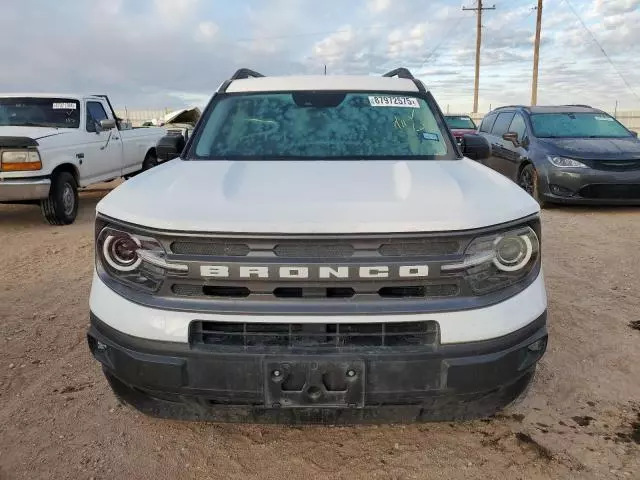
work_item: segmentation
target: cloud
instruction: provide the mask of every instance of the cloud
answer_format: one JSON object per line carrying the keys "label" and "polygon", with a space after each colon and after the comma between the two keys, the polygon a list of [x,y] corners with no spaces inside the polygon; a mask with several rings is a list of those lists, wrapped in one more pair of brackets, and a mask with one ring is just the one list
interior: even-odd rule
{"label": "cloud", "polygon": [[180,25],[194,13],[199,2],[199,0],[153,0],[156,15],[165,25],[176,26]]}
{"label": "cloud", "polygon": [[640,8],[640,0],[595,0],[592,9],[593,14],[605,16],[629,13],[636,11]]}
{"label": "cloud", "polygon": [[217,34],[219,30],[219,26],[215,23],[211,21],[205,21],[198,24],[194,37],[197,41],[207,43],[213,41]]}
{"label": "cloud", "polygon": [[[249,67],[268,74],[321,73],[326,63],[329,73],[379,74],[399,66],[407,66],[432,89],[438,100],[458,111],[469,110],[472,102],[475,54],[475,13],[461,11],[461,0],[350,0],[282,0],[233,2],[200,0],[155,0],[143,2],[135,0],[67,0],[60,2],[33,0],[27,2],[3,2],[2,13],[4,42],[0,42],[0,54],[4,60],[0,82],[4,91],[64,91],[109,93],[118,107],[139,108],[177,107],[207,100],[220,83],[239,67]],[[563,0],[546,0],[543,15],[539,94],[540,102],[570,101],[605,106],[619,102],[639,110],[640,104],[608,62],[599,47]],[[483,17],[480,93],[482,110],[503,103],[527,103],[530,95],[535,13],[532,0],[496,2],[496,10],[487,11]],[[633,86],[640,84],[640,60],[635,51],[640,39],[640,0],[570,0],[622,75]],[[29,35],[24,35],[24,25],[29,25]]]}
{"label": "cloud", "polygon": [[388,9],[391,5],[391,0],[369,0],[369,4],[368,6],[370,11],[374,13],[379,13],[383,12]]}

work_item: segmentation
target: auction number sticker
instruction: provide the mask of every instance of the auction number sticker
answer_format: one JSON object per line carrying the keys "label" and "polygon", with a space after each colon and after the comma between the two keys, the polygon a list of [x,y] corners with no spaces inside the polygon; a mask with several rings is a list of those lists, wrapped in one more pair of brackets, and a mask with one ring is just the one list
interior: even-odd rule
{"label": "auction number sticker", "polygon": [[371,106],[378,107],[393,107],[416,108],[420,108],[419,102],[416,98],[412,97],[390,96],[369,96],[369,101]]}
{"label": "auction number sticker", "polygon": [[55,109],[74,110],[76,109],[76,104],[74,103],[53,103],[53,104],[52,108]]}
{"label": "auction number sticker", "polygon": [[600,121],[604,121],[613,122],[614,120],[613,118],[605,116],[594,116],[595,120]]}

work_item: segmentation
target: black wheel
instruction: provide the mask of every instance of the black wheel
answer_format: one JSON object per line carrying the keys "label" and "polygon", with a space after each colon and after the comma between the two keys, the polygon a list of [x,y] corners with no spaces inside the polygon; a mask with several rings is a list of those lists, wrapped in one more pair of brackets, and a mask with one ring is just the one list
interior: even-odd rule
{"label": "black wheel", "polygon": [[157,157],[154,153],[150,152],[146,155],[144,162],[143,161],[142,171],[145,171],[150,169],[158,165],[158,159]]}
{"label": "black wheel", "polygon": [[539,184],[537,171],[532,164],[527,164],[520,172],[518,180],[519,186],[533,197],[539,204],[543,208],[549,205],[541,198],[539,190]]}
{"label": "black wheel", "polygon": [[52,177],[51,189],[48,198],[41,201],[41,210],[46,220],[52,225],[68,225],[73,223],[77,216],[79,199],[77,184],[72,174],[68,172],[59,172]]}

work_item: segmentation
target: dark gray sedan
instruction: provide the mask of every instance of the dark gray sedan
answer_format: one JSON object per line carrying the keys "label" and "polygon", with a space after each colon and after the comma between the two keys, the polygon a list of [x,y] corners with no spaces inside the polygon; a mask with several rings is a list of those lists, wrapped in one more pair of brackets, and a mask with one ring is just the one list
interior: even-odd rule
{"label": "dark gray sedan", "polygon": [[542,206],[549,203],[610,204],[640,204],[640,143],[635,132],[630,131],[614,118],[606,113],[588,106],[572,106],[533,107],[515,106],[498,108],[485,116],[478,132],[487,139],[492,147],[492,155],[483,163],[509,177],[536,198]]}

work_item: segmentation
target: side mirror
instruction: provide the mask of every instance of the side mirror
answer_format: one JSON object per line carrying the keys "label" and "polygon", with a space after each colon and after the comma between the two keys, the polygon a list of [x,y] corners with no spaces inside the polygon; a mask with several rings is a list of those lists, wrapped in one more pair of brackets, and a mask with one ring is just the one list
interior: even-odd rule
{"label": "side mirror", "polygon": [[99,122],[100,127],[103,131],[110,130],[116,127],[116,121],[112,119],[104,119]]}
{"label": "side mirror", "polygon": [[160,161],[166,161],[174,159],[180,155],[186,144],[184,136],[181,134],[171,134],[163,137],[157,142],[156,149],[157,156]]}
{"label": "side mirror", "polygon": [[514,146],[519,146],[518,135],[517,133],[513,132],[508,132],[504,134],[503,134],[502,138],[507,141],[508,141],[512,142]]}
{"label": "side mirror", "polygon": [[464,156],[473,160],[483,160],[488,159],[491,155],[491,145],[483,136],[476,134],[465,134],[462,139],[461,145],[461,149]]}
{"label": "side mirror", "polygon": [[634,131],[631,131],[631,134],[636,138],[638,138],[638,132]]}

